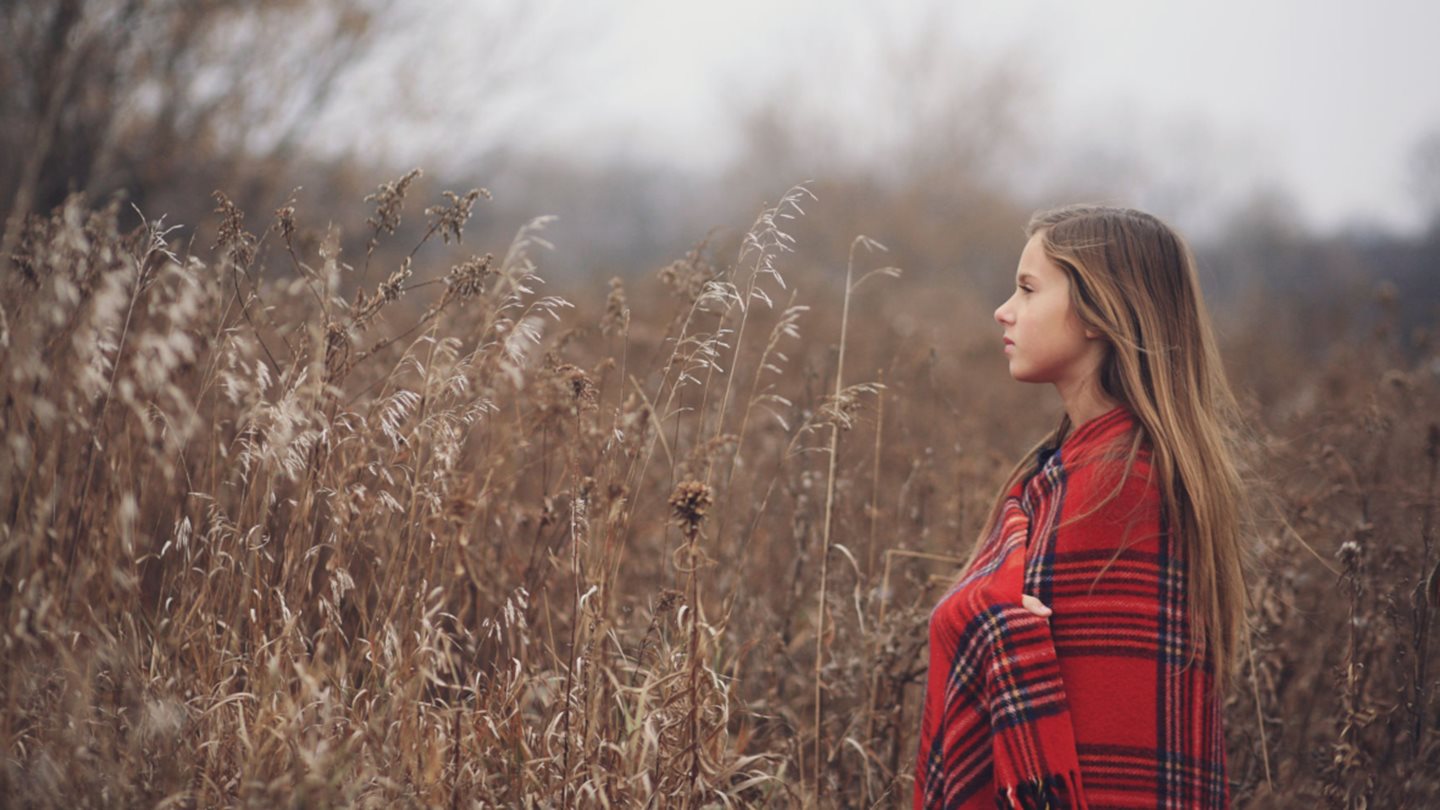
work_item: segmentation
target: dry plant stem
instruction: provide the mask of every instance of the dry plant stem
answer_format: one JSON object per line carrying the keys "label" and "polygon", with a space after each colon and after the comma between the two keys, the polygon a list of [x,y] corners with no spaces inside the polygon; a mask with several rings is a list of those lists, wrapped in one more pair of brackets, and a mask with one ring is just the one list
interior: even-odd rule
{"label": "dry plant stem", "polygon": [[[745,297],[737,302],[740,309],[740,320],[736,329],[730,361],[730,373],[725,375],[725,385],[718,411],[715,426],[714,436],[718,438],[724,431],[725,418],[734,380],[737,372],[739,359],[747,324],[751,301],[752,301],[759,271],[759,259],[750,275]],[[721,317],[719,326],[723,326],[731,306],[727,306]],[[709,369],[712,373],[715,368],[713,364]],[[709,482],[707,462],[707,483]]]}
{"label": "dry plant stem", "polygon": [[[876,626],[880,628],[884,625],[890,590],[889,582],[894,558],[900,557],[927,560],[953,565],[960,565],[965,561],[962,557],[891,548],[883,552],[883,569],[880,586],[880,600],[879,613]],[[880,705],[879,691],[881,679],[878,670],[872,680],[869,704],[872,714]],[[892,747],[892,759],[898,755],[898,747]],[[889,769],[893,773],[896,769],[893,761]],[[866,735],[872,740],[874,735]]]}
{"label": "dry plant stem", "polygon": [[698,709],[700,657],[699,652],[699,628],[698,624],[699,606],[697,570],[699,566],[697,541],[699,532],[698,524],[691,523],[686,529],[688,552],[688,578],[687,587],[690,625],[689,652],[689,738],[690,754],[688,806],[697,806],[700,800],[698,785],[700,765],[699,713]]}
{"label": "dry plant stem", "polygon": [[125,319],[115,350],[115,355],[104,395],[94,411],[91,421],[93,433],[85,440],[82,485],[72,521],[74,526],[67,553],[64,589],[67,605],[70,600],[72,582],[78,550],[87,525],[86,514],[87,501],[94,475],[95,450],[103,431],[105,417],[112,397],[137,303],[146,286],[148,275],[147,269],[151,264],[146,256],[135,266],[135,280],[127,307]]}
{"label": "dry plant stem", "polygon": [[[683,391],[679,393],[681,398],[675,414],[674,433],[671,440],[671,444],[678,451],[680,447],[680,432],[683,415],[684,405]],[[677,476],[680,472],[673,464],[669,470],[666,485],[667,489],[673,489],[677,482]],[[671,578],[669,582],[673,585],[678,572],[671,570],[667,572]],[[664,427],[662,423],[657,425],[657,433],[663,431]],[[673,561],[667,555],[665,564],[669,566]],[[672,391],[672,395],[679,390],[678,381],[676,386]],[[668,544],[668,525],[666,531],[666,540]]]}
{"label": "dry plant stem", "polygon": [[[628,530],[629,510],[625,510],[613,524],[607,520],[605,526],[605,540],[598,569],[601,573],[601,602],[597,609],[604,616],[610,615],[611,600],[619,574],[619,567],[624,555],[625,547],[623,540]],[[621,358],[618,368],[616,391],[616,404],[611,416],[609,436],[615,437],[624,402],[624,382],[628,377],[628,355],[630,335],[630,318],[627,310],[622,329],[621,340]],[[605,474],[601,480],[614,481],[617,465],[614,452],[605,456]]]}
{"label": "dry plant stem", "polygon": [[[1348,597],[1349,618],[1346,648],[1342,664],[1342,688],[1338,734],[1332,746],[1332,781],[1329,787],[1333,798],[1342,798],[1346,807],[1361,808],[1369,805],[1368,787],[1363,776],[1357,783],[1357,772],[1368,770],[1364,757],[1363,730],[1365,708],[1362,704],[1365,666],[1360,636],[1361,599],[1365,586],[1363,575],[1366,550],[1362,544],[1351,540],[1342,545],[1341,553],[1345,558],[1345,573],[1341,581]],[[1362,527],[1370,525],[1369,499],[1362,489],[1361,502]]]}
{"label": "dry plant stem", "polygon": [[[668,486],[673,489],[675,460],[670,443],[665,443],[664,432],[664,422],[667,417],[683,378],[683,369],[671,387],[662,412],[656,410],[653,403],[658,402],[667,382],[669,382],[670,370],[678,366],[680,358],[680,350],[687,337],[690,324],[698,310],[700,298],[691,305],[675,339],[675,344],[662,370],[661,378],[653,396],[646,396],[636,381],[637,390],[651,412],[651,417],[655,422],[655,435],[665,446],[672,473]],[[637,469],[635,476],[627,480],[637,482],[643,479],[653,452],[654,440],[647,444],[646,450],[637,467],[632,462],[632,469]],[[678,427],[679,421],[677,417],[676,449],[678,452]]]}
{"label": "dry plant stem", "polygon": [[877,374],[879,386],[876,397],[876,421],[872,473],[872,490],[870,508],[869,554],[866,574],[872,581],[875,573],[875,555],[877,551],[876,533],[878,528],[880,471],[882,452],[882,439],[884,420],[884,369],[878,369]]}
{"label": "dry plant stem", "polygon": [[[673,348],[663,369],[660,382],[653,397],[648,397],[635,381],[637,391],[645,402],[655,424],[655,434],[666,450],[670,467],[667,491],[675,486],[677,473],[675,452],[679,450],[681,419],[684,409],[682,390],[685,376],[685,367],[695,357],[693,353],[681,359],[680,352],[681,346],[685,345],[691,323],[707,296],[702,294],[692,302],[682,323]],[[634,477],[627,476],[627,483],[642,481],[653,453],[654,443],[653,439],[647,446],[637,466],[632,461],[631,470],[636,471]],[[657,412],[653,404],[665,390],[671,369],[677,366],[681,369],[672,383],[662,412]],[[664,423],[670,414],[675,414],[674,437],[669,443],[665,442]],[[668,575],[673,577],[676,572],[670,571],[670,560],[667,556],[664,564]],[[678,407],[671,411],[677,396],[682,396]],[[703,343],[697,352],[704,348]]]}
{"label": "dry plant stem", "polygon": [[[882,432],[884,420],[883,393],[884,373],[882,368],[877,374],[878,380],[882,386],[881,392],[877,395],[877,410],[870,510],[869,556],[866,574],[873,588],[875,572],[875,556],[877,549],[876,534],[878,518],[878,506],[881,452],[882,448]],[[868,703],[866,739],[873,740],[875,715],[878,704],[878,696],[882,672],[877,668],[872,676],[871,682],[870,699]],[[881,621],[883,621],[884,604],[888,601],[888,593],[881,592],[877,595],[881,602]],[[873,651],[875,660],[879,660],[879,649]],[[880,623],[875,626],[880,630]]]}
{"label": "dry plant stem", "polygon": [[1248,630],[1242,635],[1245,645],[1251,673],[1251,678],[1256,714],[1257,727],[1260,735],[1262,759],[1267,787],[1274,791],[1270,761],[1269,746],[1264,722],[1263,705],[1261,698],[1251,635]]}
{"label": "dry plant stem", "polygon": [[[771,479],[762,498],[753,511],[753,516],[738,549],[733,559],[740,560],[745,559],[760,520],[779,481],[779,476],[777,472]],[[740,589],[744,581],[744,577],[735,577],[732,581],[732,586],[723,602],[725,608],[722,614],[722,623],[728,624],[731,616],[731,610],[738,598]]]}
{"label": "dry plant stem", "polygon": [[[884,560],[881,590],[888,593],[893,558],[900,557],[920,559],[954,565],[958,565],[964,562],[963,557],[915,551],[907,549],[898,549],[892,548],[885,551],[883,555]],[[883,624],[888,601],[882,598],[878,622]]]}
{"label": "dry plant stem", "polygon": [[775,328],[757,364],[750,391],[742,416],[740,428],[737,433],[736,450],[732,455],[726,480],[727,490],[733,480],[733,476],[741,458],[750,419],[750,415],[757,400],[761,378],[767,368],[770,355],[775,351],[779,340],[787,326],[791,324],[792,313],[795,318],[809,307],[797,307],[793,304],[799,292],[795,289],[791,294],[780,323]]}
{"label": "dry plant stem", "polygon": [[1428,653],[1432,607],[1431,600],[1435,595],[1429,592],[1437,585],[1436,579],[1440,576],[1440,566],[1432,566],[1431,553],[1434,543],[1435,515],[1437,501],[1437,470],[1440,466],[1440,425],[1433,423],[1429,426],[1426,452],[1428,461],[1427,478],[1421,526],[1421,566],[1417,584],[1411,596],[1416,615],[1414,639],[1415,655],[1415,674],[1412,686],[1411,704],[1412,720],[1412,761],[1418,760],[1423,750],[1423,741],[1426,728],[1426,693],[1430,686],[1427,680]]}
{"label": "dry plant stem", "polygon": [[315,286],[316,278],[315,270],[300,260],[295,248],[294,241],[293,217],[295,196],[300,189],[296,188],[276,214],[281,217],[280,221],[271,226],[271,230],[279,231],[294,270],[304,281],[321,310],[323,324],[328,326],[332,321],[330,302]]}
{"label": "dry plant stem", "polygon": [[283,373],[276,359],[261,337],[259,329],[250,315],[249,306],[249,298],[256,297],[253,292],[248,298],[242,291],[239,282],[239,278],[242,273],[239,267],[232,264],[232,276],[235,298],[240,304],[243,317],[250,326],[267,358],[277,378],[283,377]]}
{"label": "dry plant stem", "polygon": [[[821,568],[819,589],[814,684],[814,727],[816,736],[814,754],[815,802],[818,807],[823,796],[823,678],[824,646],[829,554],[840,424],[837,420],[832,426],[829,449],[826,496],[820,557]],[[855,248],[862,243],[863,237],[857,237],[852,243],[847,267],[835,380],[834,394],[837,402],[843,389],[845,349],[850,301],[853,293],[852,283]]]}
{"label": "dry plant stem", "polygon": [[[625,375],[649,414],[650,421],[655,425],[654,434],[666,452],[667,460],[673,472],[675,464],[675,457],[664,435],[663,424],[664,419],[654,405],[654,398],[648,396],[639,381],[632,375]],[[653,452],[654,440],[646,443],[645,451],[637,455],[628,466],[624,481],[626,488],[632,492],[643,478]],[[661,380],[656,390],[656,397],[663,391],[670,369],[674,366],[678,351],[679,339],[677,339],[676,348],[672,350],[669,360],[661,372]],[[631,505],[631,509],[627,510],[627,514],[638,509],[638,494],[636,500]],[[674,480],[668,482],[673,486]]]}
{"label": "dry plant stem", "polygon": [[[760,235],[767,235],[772,239],[775,252],[787,250],[786,244],[792,239],[775,224],[776,219],[794,217],[785,210],[792,207],[795,212],[803,214],[798,201],[803,195],[816,200],[815,195],[802,183],[789,188],[776,206],[762,213],[747,235],[747,246],[741,252],[752,248],[757,250],[743,304],[743,311],[747,316],[750,303],[758,297],[769,305],[770,299],[757,285],[762,272],[773,275],[783,288],[785,282],[773,266],[772,248],[760,239]],[[743,450],[751,411],[754,406],[760,378],[767,368],[769,355],[774,351],[781,334],[793,333],[793,319],[809,307],[796,308],[793,303],[798,291],[792,291],[789,303],[783,313],[757,363],[750,394],[746,404],[726,480],[727,492]],[[729,402],[731,384],[736,373],[745,322],[743,315],[732,358],[732,375],[728,380],[722,404],[722,429],[725,404]]]}
{"label": "dry plant stem", "polygon": [[562,773],[565,779],[562,795],[562,807],[568,808],[570,804],[569,788],[571,740],[570,720],[573,697],[574,668],[577,662],[577,653],[579,641],[579,627],[582,621],[582,591],[584,579],[580,561],[580,542],[579,509],[580,487],[578,457],[578,445],[581,440],[581,408],[577,400],[574,404],[575,415],[574,434],[568,450],[569,460],[571,513],[570,532],[572,575],[574,580],[570,645],[567,655],[562,725],[564,736],[563,767]]}
{"label": "dry plant stem", "polygon": [[[742,313],[735,333],[734,344],[730,360],[731,373],[726,375],[726,381],[716,421],[715,438],[723,434],[725,419],[734,381],[738,371],[738,364],[745,334],[751,304],[756,298],[756,290],[760,275],[764,269],[768,254],[763,250],[759,250],[751,269],[744,297],[736,300]],[[775,215],[780,212],[788,199],[798,195],[793,187],[783,198],[775,210]],[[745,422],[743,418],[739,442],[743,443]],[[733,477],[734,464],[733,457],[729,475]],[[757,369],[757,377],[764,364],[762,355],[762,361]],[[731,308],[727,306],[724,316],[728,316]],[[737,444],[736,456],[739,452],[739,444]],[[768,297],[761,300],[769,301]]]}
{"label": "dry plant stem", "polygon": [[[416,547],[420,541],[417,531],[420,489],[419,484],[431,456],[427,442],[417,449],[413,475],[415,483],[411,486],[410,499],[406,507],[406,519],[400,534],[400,569],[398,579],[401,587],[396,589],[396,596],[383,618],[386,623],[392,621],[401,608],[402,603],[409,598],[403,586],[408,583],[412,559],[416,558]],[[416,418],[417,425],[423,424],[427,417],[432,398],[430,390],[436,342],[432,331],[422,339],[428,340],[429,348],[425,365],[425,373]],[[415,348],[413,343],[407,350],[406,355]]]}
{"label": "dry plant stem", "polygon": [[461,733],[461,710],[457,707],[453,712],[452,741],[452,752],[451,797],[450,804],[451,810],[459,810],[460,804],[461,747],[462,738]]}

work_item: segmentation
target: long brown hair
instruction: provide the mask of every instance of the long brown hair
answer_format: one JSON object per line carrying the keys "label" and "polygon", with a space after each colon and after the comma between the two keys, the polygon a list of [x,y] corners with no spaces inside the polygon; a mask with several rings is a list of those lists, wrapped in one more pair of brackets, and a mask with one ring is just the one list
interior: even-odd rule
{"label": "long brown hair", "polygon": [[[1110,345],[1099,372],[1103,392],[1132,411],[1140,433],[1131,444],[1127,468],[1143,442],[1150,447],[1152,473],[1160,489],[1168,530],[1182,540],[1188,564],[1188,601],[1193,650],[1206,650],[1215,666],[1216,685],[1222,694],[1228,687],[1245,622],[1246,595],[1244,576],[1247,561],[1240,532],[1245,505],[1239,462],[1237,406],[1224,373],[1196,275],[1194,256],[1182,237],[1156,216],[1132,209],[1089,205],[1074,205],[1036,212],[1026,227],[1027,238],[1039,234],[1044,253],[1068,274],[1073,308],[1083,325],[1100,332]],[[1007,492],[1034,469],[1034,452],[1016,466],[993,504],[981,538],[987,537],[998,518]],[[1072,427],[1067,416],[1037,448],[1058,445]]]}

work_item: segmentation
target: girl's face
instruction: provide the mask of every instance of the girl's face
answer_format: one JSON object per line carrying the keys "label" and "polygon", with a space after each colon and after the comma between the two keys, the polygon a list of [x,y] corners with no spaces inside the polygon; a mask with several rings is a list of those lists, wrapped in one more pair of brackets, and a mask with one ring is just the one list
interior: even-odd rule
{"label": "girl's face", "polygon": [[1041,244],[1042,233],[1035,234],[1027,243],[1018,262],[1015,293],[995,311],[995,318],[1004,328],[1005,352],[1009,359],[1009,372],[1016,381],[1055,384],[1063,389],[1082,382],[1097,374],[1104,357],[1105,343],[1096,332],[1085,327],[1074,310],[1070,295],[1070,280],[1065,271],[1045,254]]}

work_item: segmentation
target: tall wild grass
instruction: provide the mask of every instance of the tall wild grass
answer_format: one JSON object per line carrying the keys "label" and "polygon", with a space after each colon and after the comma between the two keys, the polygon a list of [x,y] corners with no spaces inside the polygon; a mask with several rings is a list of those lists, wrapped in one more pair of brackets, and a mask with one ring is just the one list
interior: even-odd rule
{"label": "tall wild grass", "polygon": [[[217,194],[216,245],[190,251],[163,220],[122,231],[118,203],[96,207],[79,198],[28,222],[0,282],[0,635],[0,791],[10,806],[891,807],[909,803],[929,610],[972,541],[999,476],[1059,413],[1051,395],[1008,382],[986,303],[962,289],[911,290],[874,240],[855,238],[844,268],[791,267],[789,226],[814,199],[805,186],[790,189],[739,238],[709,240],[647,278],[547,295],[541,276],[546,219],[526,224],[510,244],[471,249],[463,228],[489,195],[480,189],[434,201],[417,244],[397,245],[414,173],[377,189],[360,247],[346,255],[338,230],[309,226],[292,199],[258,225]],[[1336,343],[1322,368],[1295,368],[1261,326],[1230,338],[1227,358],[1251,400],[1256,489],[1271,507],[1255,528],[1254,634],[1228,714],[1230,768],[1237,807],[1425,807],[1440,804],[1436,642],[1440,357],[1428,336],[1379,333],[1363,345]]]}

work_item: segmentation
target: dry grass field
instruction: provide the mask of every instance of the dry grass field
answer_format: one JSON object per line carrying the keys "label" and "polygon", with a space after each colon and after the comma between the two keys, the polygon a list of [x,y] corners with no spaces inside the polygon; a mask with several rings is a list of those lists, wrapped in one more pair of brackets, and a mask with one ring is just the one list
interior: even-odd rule
{"label": "dry grass field", "polygon": [[[737,239],[702,244],[653,275],[557,292],[543,283],[544,220],[527,225],[508,246],[461,242],[463,228],[486,194],[451,195],[425,210],[398,180],[372,196],[367,251],[340,252],[340,235],[292,208],[246,216],[218,197],[218,244],[183,250],[160,222],[121,233],[117,209],[75,201],[27,226],[0,288],[0,656],[0,794],[11,807],[896,807],[909,805],[929,609],[973,540],[999,477],[1060,415],[1056,396],[1006,377],[990,302],[959,289],[924,289],[890,267],[879,245],[855,236],[848,268],[795,266],[789,232],[812,197],[795,187]],[[1365,340],[1325,343],[1323,324],[1226,332],[1226,360],[1249,413],[1256,498],[1253,641],[1227,710],[1232,793],[1237,807],[1440,807],[1440,695],[1435,687],[1440,356],[1435,334],[1401,333],[1385,290],[1353,305],[1379,324]],[[392,245],[401,217],[428,223],[420,245]]]}

